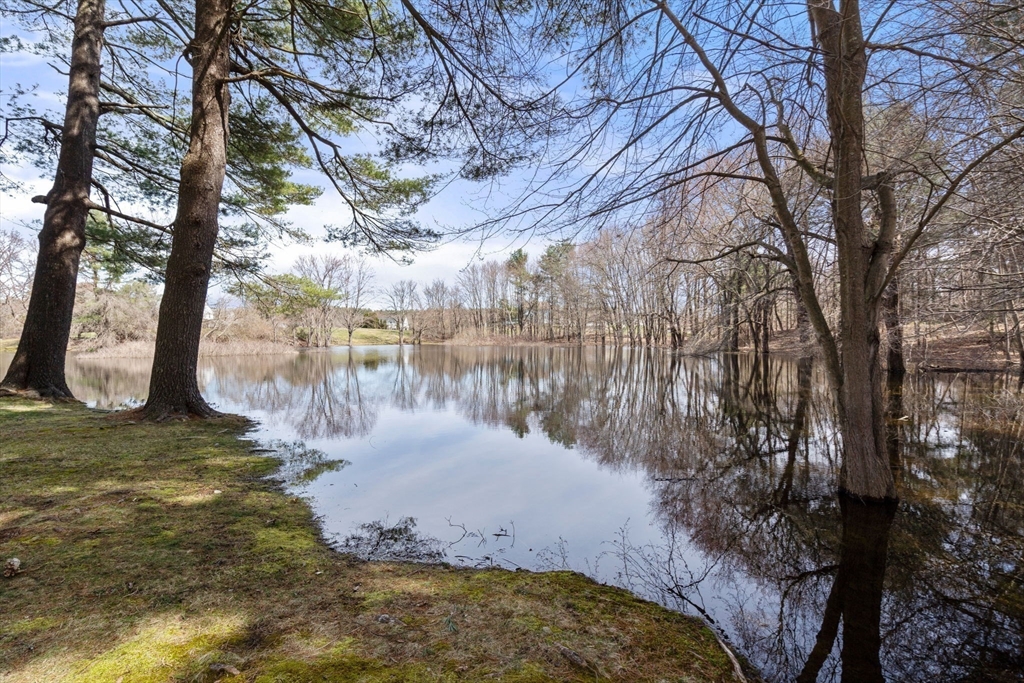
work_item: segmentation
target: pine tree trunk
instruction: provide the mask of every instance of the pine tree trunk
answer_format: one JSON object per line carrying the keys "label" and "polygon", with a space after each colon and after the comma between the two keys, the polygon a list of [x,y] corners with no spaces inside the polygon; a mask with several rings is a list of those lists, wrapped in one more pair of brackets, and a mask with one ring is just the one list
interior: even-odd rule
{"label": "pine tree trunk", "polygon": [[189,148],[181,167],[179,196],[163,297],[161,303],[149,397],[141,412],[149,419],[163,419],[173,416],[208,417],[218,415],[206,402],[199,391],[197,379],[198,355],[204,311],[218,229],[218,216],[225,173],[228,130],[229,91],[226,81],[229,75],[229,40],[230,0],[196,0],[195,39],[190,47],[193,70],[193,101]]}
{"label": "pine tree trunk", "polygon": [[105,0],[79,0],[71,55],[68,96],[55,182],[47,197],[42,230],[39,235],[39,250],[31,295],[25,323],[15,356],[0,387],[0,394],[10,393],[53,398],[74,398],[65,380],[65,359],[70,335],[80,257],[85,244],[85,225],[88,214],[97,123],[100,115],[100,70],[104,28]]}

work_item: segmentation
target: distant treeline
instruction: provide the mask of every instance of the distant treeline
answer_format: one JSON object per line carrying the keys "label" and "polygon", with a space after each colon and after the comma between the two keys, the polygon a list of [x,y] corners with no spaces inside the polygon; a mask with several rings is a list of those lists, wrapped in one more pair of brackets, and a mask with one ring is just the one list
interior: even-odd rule
{"label": "distant treeline", "polygon": [[[373,288],[373,269],[365,258],[317,256],[301,258],[290,272],[232,284],[228,289],[235,296],[213,303],[204,318],[204,337],[215,341],[263,340],[313,346],[345,343],[356,328],[388,328],[400,331],[402,342],[538,342],[672,347],[693,351],[734,350],[808,350],[814,337],[787,269],[750,247],[721,255],[722,233],[700,235],[699,219],[684,226],[667,220],[636,231],[606,230],[582,243],[556,242],[532,258],[521,248],[505,259],[470,264],[451,282],[439,279],[424,284],[405,280],[383,289]],[[886,303],[888,336],[904,335],[915,358],[928,358],[930,346],[981,349],[993,357],[1013,360],[1022,354],[1020,308],[1024,293],[1018,279],[1012,277],[1019,255],[1012,245],[996,251],[982,234],[967,235],[958,250],[922,249],[910,259]],[[91,261],[87,250],[85,279],[79,289],[72,335],[94,347],[155,338],[159,298],[153,285],[104,270],[102,259]],[[13,232],[0,234],[0,338],[16,338],[26,309],[32,253],[27,242]],[[823,253],[819,285],[834,292],[826,300],[825,315],[838,325],[838,273]],[[964,267],[972,259],[987,266]]]}

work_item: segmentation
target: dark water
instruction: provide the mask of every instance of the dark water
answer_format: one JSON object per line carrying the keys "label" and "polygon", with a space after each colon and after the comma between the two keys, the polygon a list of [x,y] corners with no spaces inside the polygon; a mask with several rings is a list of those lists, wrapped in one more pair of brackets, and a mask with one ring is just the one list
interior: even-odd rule
{"label": "dark water", "polygon": [[[442,557],[452,563],[544,569],[570,567],[709,620],[771,680],[893,680],[952,681],[1024,680],[1024,476],[1024,400],[1014,378],[996,375],[908,376],[901,400],[890,404],[892,458],[899,458],[900,506],[871,508],[840,501],[834,493],[839,458],[829,392],[820,371],[808,360],[736,358],[691,359],[660,352],[519,348],[367,348],[290,356],[204,359],[199,375],[206,394],[220,409],[249,415],[262,422],[258,437],[286,455],[285,473],[293,488],[308,498],[339,545],[381,556]],[[130,404],[145,395],[149,362],[113,359],[70,362],[70,382],[77,396],[101,408]]]}

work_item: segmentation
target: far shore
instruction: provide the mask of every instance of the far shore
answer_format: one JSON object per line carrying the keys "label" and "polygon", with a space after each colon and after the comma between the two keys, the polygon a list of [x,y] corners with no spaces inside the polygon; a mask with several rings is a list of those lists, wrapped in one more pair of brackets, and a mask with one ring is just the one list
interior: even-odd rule
{"label": "far shore", "polygon": [[[925,348],[908,341],[905,346],[904,357],[909,369],[925,372],[1005,372],[1020,370],[1019,358],[1008,358],[1004,350],[993,346],[979,334],[931,339]],[[200,346],[200,357],[284,355],[317,350],[297,344],[249,339],[229,339],[220,341],[205,340]],[[601,346],[615,348],[613,339],[602,345],[599,340],[589,339],[582,345],[577,341],[516,338],[503,335],[462,335],[444,341],[424,340],[422,345],[442,345],[460,347],[487,347],[498,346],[564,348]],[[153,358],[154,342],[148,340],[98,346],[93,339],[72,340],[68,353],[82,359],[128,358]],[[398,346],[398,331],[385,329],[359,329],[354,331],[351,346]],[[794,335],[784,334],[771,340],[770,353],[785,356],[817,356],[817,350],[813,344],[802,344]],[[687,342],[678,352],[689,355],[715,355],[724,350],[714,343],[695,344]],[[347,347],[349,342],[346,330],[338,329],[332,335],[332,348]],[[16,351],[18,338],[0,339],[0,352],[10,354]],[[414,345],[406,334],[405,345]],[[741,347],[740,352],[752,352],[751,348]]]}
{"label": "far shore", "polygon": [[[298,347],[281,343],[241,340],[239,341],[211,342],[201,342],[199,355],[202,357],[293,354],[300,352]],[[78,358],[89,359],[112,358],[153,358],[156,343],[152,341],[134,341],[115,345],[96,348],[91,348],[83,344],[74,345],[68,350]]]}

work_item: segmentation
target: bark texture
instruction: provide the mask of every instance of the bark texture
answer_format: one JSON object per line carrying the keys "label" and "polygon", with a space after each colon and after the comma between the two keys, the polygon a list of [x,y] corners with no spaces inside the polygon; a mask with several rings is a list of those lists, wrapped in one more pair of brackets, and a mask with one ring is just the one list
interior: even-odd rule
{"label": "bark texture", "polygon": [[895,499],[895,483],[888,463],[884,423],[881,365],[879,361],[879,315],[882,281],[889,266],[895,222],[895,204],[890,187],[879,187],[879,202],[883,212],[877,240],[868,239],[864,218],[864,110],[862,91],[868,66],[858,1],[843,2],[839,12],[824,2],[812,2],[811,9],[817,28],[824,65],[827,113],[834,157],[833,214],[840,285],[840,306],[841,314],[837,397],[844,452],[840,486],[847,493],[863,499]]}
{"label": "bark texture", "polygon": [[97,124],[100,113],[100,73],[104,26],[105,0],[80,0],[77,9],[70,64],[68,96],[55,181],[45,199],[46,207],[42,229],[39,235],[39,250],[26,320],[15,356],[0,386],[0,394],[13,393],[32,396],[69,399],[74,398],[65,380],[65,358],[70,335],[80,257],[85,245],[85,225],[88,214]]}
{"label": "bark texture", "polygon": [[206,403],[198,387],[197,366],[204,311],[218,231],[218,218],[227,160],[229,93],[228,89],[231,0],[204,0],[196,3],[195,36],[189,50],[193,71],[190,143],[180,171],[180,186],[171,251],[168,261],[164,294],[161,303],[149,396],[141,414],[151,420],[177,416],[211,417],[219,414]]}
{"label": "bark texture", "polygon": [[883,316],[888,344],[887,361],[887,369],[890,376],[895,374],[901,377],[906,374],[906,368],[903,351],[904,340],[900,309],[899,282],[898,278],[894,278],[887,288],[883,300]]}

